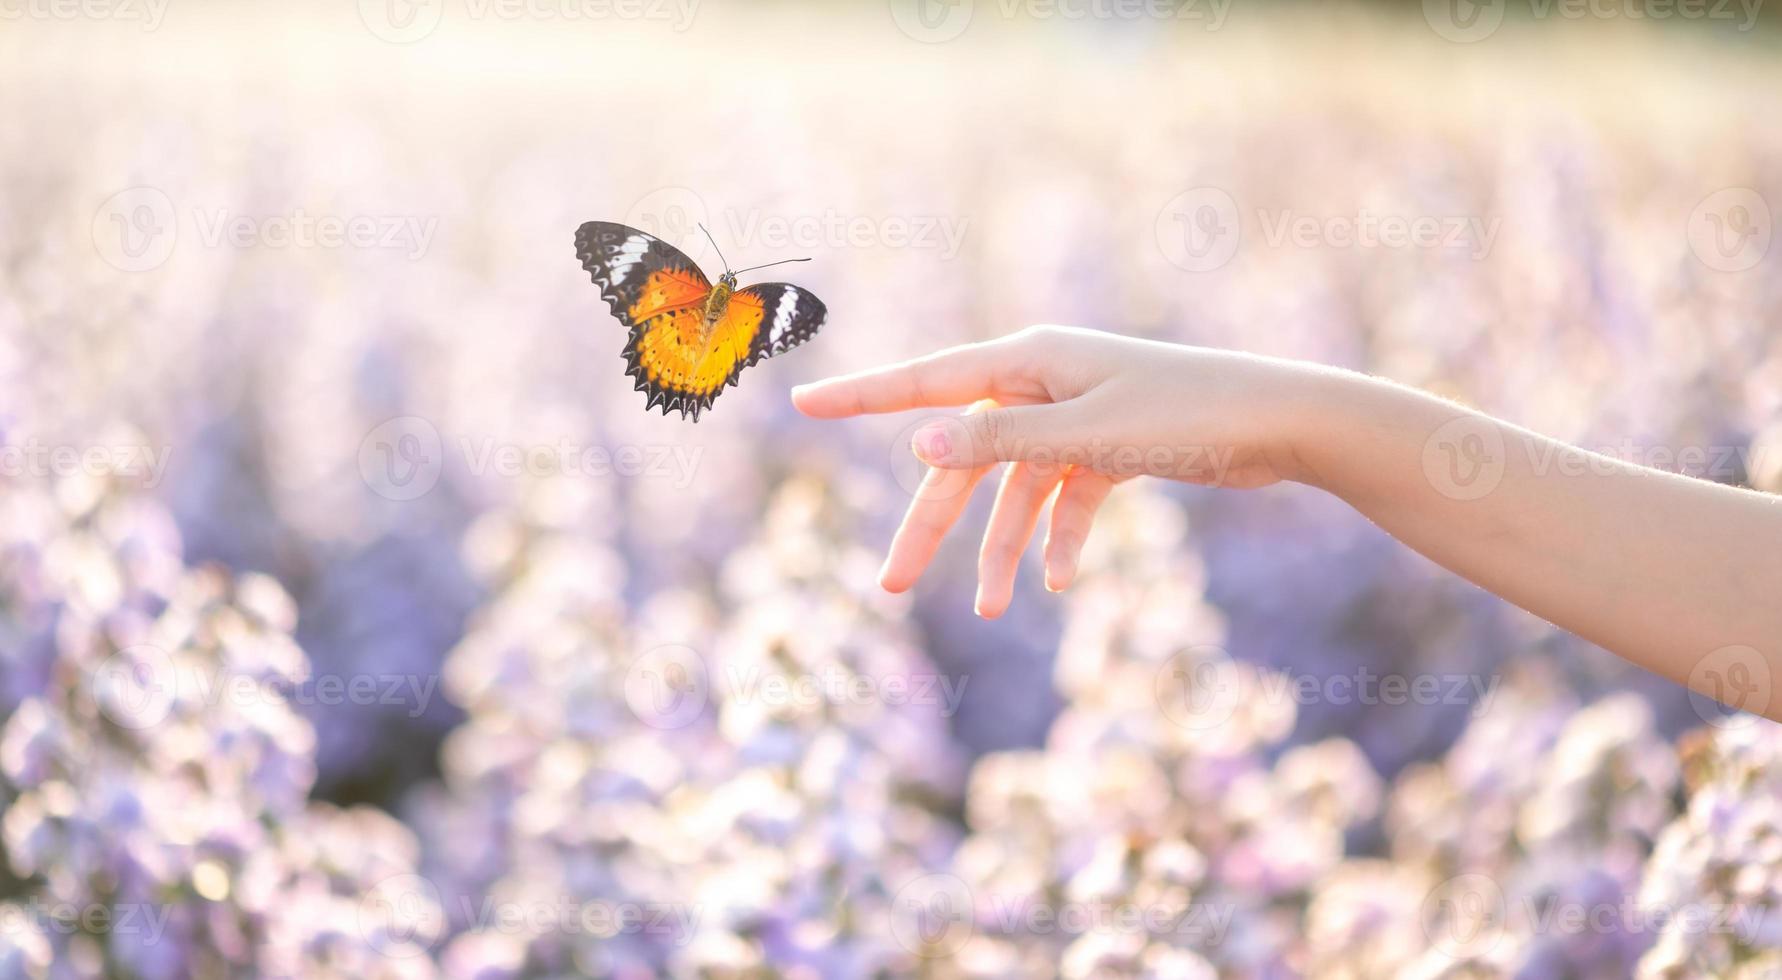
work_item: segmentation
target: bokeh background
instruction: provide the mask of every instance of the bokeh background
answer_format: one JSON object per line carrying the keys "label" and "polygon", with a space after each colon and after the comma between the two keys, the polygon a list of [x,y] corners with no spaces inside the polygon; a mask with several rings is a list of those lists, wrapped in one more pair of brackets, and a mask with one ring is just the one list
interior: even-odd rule
{"label": "bokeh background", "polygon": [[[850,5],[574,0],[323,3],[16,0],[0,17],[0,976],[687,977],[1782,976],[1782,738],[1773,724],[1689,696],[1446,575],[1332,500],[1295,486],[1243,493],[1134,482],[1115,492],[1070,593],[1046,594],[1031,554],[1010,615],[987,624],[970,612],[981,499],[913,594],[889,597],[873,584],[882,553],[921,473],[906,448],[914,416],[818,424],[789,409],[789,385],[1051,321],[1325,361],[1418,384],[1563,438],[1731,483],[1782,489],[1782,249],[1769,246],[1782,189],[1779,36],[1747,5],[1511,0],[1372,6],[994,0]],[[811,254],[794,272],[831,310],[813,343],[752,370],[697,425],[647,412],[621,370],[622,333],[573,257],[572,230],[595,217],[651,229],[719,268],[693,226],[705,222],[735,266]],[[1729,691],[1769,689],[1727,664]]]}

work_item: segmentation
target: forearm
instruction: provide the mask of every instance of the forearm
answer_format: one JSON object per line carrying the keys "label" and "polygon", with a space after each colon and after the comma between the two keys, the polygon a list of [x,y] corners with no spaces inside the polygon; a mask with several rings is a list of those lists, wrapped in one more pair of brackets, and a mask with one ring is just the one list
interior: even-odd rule
{"label": "forearm", "polygon": [[1648,669],[1717,697],[1727,698],[1727,669],[1737,671],[1745,707],[1782,721],[1782,701],[1772,686],[1782,675],[1782,499],[1672,474],[1585,452],[1424,394],[1371,379],[1331,373],[1314,382],[1321,390],[1294,451],[1304,468],[1302,478],[1342,498],[1408,546],[1503,598]]}

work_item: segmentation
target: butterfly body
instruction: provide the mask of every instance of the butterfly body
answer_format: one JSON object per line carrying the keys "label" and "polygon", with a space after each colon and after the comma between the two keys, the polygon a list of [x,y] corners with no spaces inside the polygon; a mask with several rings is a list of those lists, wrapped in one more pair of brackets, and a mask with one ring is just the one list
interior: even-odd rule
{"label": "butterfly body", "polygon": [[736,384],[744,368],[792,348],[816,333],[827,315],[823,303],[803,288],[785,283],[764,283],[739,288],[736,274],[727,270],[712,284],[686,254],[646,232],[611,222],[587,222],[576,233],[577,255],[615,314],[629,329],[624,356],[636,389],[647,393],[647,406],[679,411],[695,421],[726,387]]}
{"label": "butterfly body", "polygon": [[736,288],[736,278],[726,272],[712,288],[707,300],[704,315],[704,323],[708,335],[728,310],[730,297]]}

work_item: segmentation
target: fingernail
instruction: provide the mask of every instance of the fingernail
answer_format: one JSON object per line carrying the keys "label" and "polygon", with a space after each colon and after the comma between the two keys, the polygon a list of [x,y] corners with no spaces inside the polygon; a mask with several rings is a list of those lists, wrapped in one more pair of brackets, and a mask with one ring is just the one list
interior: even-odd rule
{"label": "fingernail", "polygon": [[926,462],[933,463],[945,460],[951,452],[951,441],[943,423],[935,422],[924,426],[915,433],[912,439],[912,446],[917,455]]}
{"label": "fingernail", "polygon": [[891,567],[888,560],[880,569],[877,581],[881,588],[890,593],[896,594],[905,591],[907,586],[893,581],[891,575]]}
{"label": "fingernail", "polygon": [[1053,593],[1062,592],[1069,583],[1075,571],[1075,559],[1060,556],[1047,562],[1045,580],[1046,588]]}

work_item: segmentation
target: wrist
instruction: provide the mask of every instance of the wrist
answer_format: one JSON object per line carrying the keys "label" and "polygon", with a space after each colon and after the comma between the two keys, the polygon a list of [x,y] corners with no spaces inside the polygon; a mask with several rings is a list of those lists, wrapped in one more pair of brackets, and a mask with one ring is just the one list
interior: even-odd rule
{"label": "wrist", "polygon": [[1392,386],[1373,378],[1347,370],[1314,365],[1293,365],[1300,372],[1288,401],[1293,406],[1284,429],[1287,435],[1283,456],[1283,477],[1345,498],[1355,490],[1357,466],[1365,469],[1364,457],[1389,426],[1390,412],[1386,404]]}

